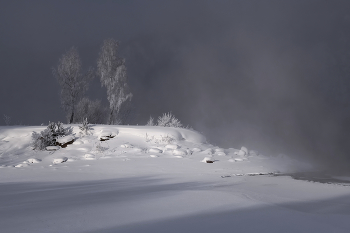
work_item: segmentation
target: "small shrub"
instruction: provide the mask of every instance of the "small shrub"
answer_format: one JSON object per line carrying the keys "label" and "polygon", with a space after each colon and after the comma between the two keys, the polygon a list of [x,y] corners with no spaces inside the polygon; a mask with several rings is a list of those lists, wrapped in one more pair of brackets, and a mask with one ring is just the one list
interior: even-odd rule
{"label": "small shrub", "polygon": [[34,150],[44,150],[48,146],[54,146],[57,144],[56,141],[57,138],[72,134],[73,130],[72,127],[70,127],[64,128],[62,123],[60,122],[57,123],[53,122],[49,122],[49,124],[46,129],[40,132],[41,133],[33,132],[32,135],[32,146]]}
{"label": "small shrub", "polygon": [[174,141],[176,140],[172,137],[168,135],[164,136],[165,135],[161,135],[161,137],[160,142],[164,144],[169,144],[173,142]]}
{"label": "small shrub", "polygon": [[11,117],[7,115],[4,114],[3,116],[6,126],[9,126],[11,123]]}
{"label": "small shrub", "polygon": [[87,118],[86,117],[83,121],[81,126],[79,126],[80,131],[81,130],[80,134],[83,135],[89,135],[91,130],[91,128],[88,122]]}
{"label": "small shrub", "polygon": [[[107,143],[95,142],[91,151],[93,153],[103,153],[109,149],[109,147]],[[104,145],[106,146],[103,146]]]}
{"label": "small shrub", "polygon": [[158,117],[158,126],[169,127],[173,127],[178,128],[182,127],[182,123],[173,115],[169,112],[170,113],[164,113],[162,116]]}
{"label": "small shrub", "polygon": [[154,119],[151,115],[150,118],[147,123],[146,126],[154,126],[155,125],[154,120]]}
{"label": "small shrub", "polygon": [[150,143],[161,144],[169,144],[176,140],[172,137],[167,134],[168,135],[160,135],[160,137],[155,137],[154,135],[150,136],[146,133],[146,138],[145,136],[146,142]]}

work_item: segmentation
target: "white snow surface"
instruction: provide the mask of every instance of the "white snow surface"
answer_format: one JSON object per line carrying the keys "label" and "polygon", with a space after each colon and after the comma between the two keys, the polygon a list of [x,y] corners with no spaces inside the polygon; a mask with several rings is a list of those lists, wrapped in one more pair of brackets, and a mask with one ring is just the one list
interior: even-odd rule
{"label": "white snow surface", "polygon": [[64,144],[72,141],[76,138],[72,135],[66,135],[68,136],[61,137],[56,140],[56,142],[61,143],[59,144]]}
{"label": "white snow surface", "polygon": [[51,151],[55,151],[61,148],[58,146],[48,146],[47,145],[46,150]]}
{"label": "white snow surface", "polygon": [[[350,187],[333,184],[325,184],[296,180],[286,176],[258,175],[276,172],[288,172],[307,171],[311,169],[310,165],[284,156],[274,157],[251,152],[246,156],[240,154],[241,149],[227,148],[219,148],[207,143],[204,136],[192,130],[151,126],[118,126],[92,125],[91,135],[79,137],[78,125],[73,125],[76,142],[56,151],[33,151],[30,145],[32,131],[43,131],[45,126],[29,127],[0,126],[0,232],[10,233],[15,232],[37,233],[44,232],[80,232],[84,233],[101,232],[144,232],[197,232],[201,233],[212,232],[321,232],[350,232]],[[115,137],[105,141],[98,140],[104,132]],[[208,159],[215,163],[202,163]],[[345,181],[350,178],[342,177]]]}

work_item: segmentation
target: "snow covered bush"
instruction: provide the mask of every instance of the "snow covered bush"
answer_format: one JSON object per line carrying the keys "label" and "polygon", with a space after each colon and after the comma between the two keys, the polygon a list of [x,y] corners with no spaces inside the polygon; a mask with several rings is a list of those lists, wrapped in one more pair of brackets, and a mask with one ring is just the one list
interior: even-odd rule
{"label": "snow covered bush", "polygon": [[54,123],[56,122],[49,122],[49,124],[46,129],[40,132],[41,133],[33,132],[32,135],[32,146],[34,150],[44,150],[48,146],[55,146],[56,144],[56,140],[57,138],[72,134],[73,129],[70,127],[64,128],[62,123],[60,122]]}
{"label": "snow covered bush", "polygon": [[162,116],[158,117],[158,121],[157,124],[158,126],[169,127],[173,127],[178,128],[182,127],[182,123],[171,113],[170,112],[168,113],[164,113]]}
{"label": "snow covered bush", "polygon": [[44,149],[48,146],[54,146],[56,143],[50,131],[46,129],[46,130],[39,132],[41,133],[33,132],[32,135],[32,146],[34,150],[46,150]]}

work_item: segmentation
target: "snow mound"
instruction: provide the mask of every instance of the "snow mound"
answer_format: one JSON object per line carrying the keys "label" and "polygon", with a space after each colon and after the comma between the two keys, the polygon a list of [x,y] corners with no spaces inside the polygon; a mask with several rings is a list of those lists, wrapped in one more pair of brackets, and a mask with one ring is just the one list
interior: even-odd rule
{"label": "snow mound", "polygon": [[171,150],[175,150],[179,148],[180,148],[180,146],[175,144],[169,144],[165,146],[165,148]]}
{"label": "snow mound", "polygon": [[245,151],[241,150],[234,152],[235,155],[241,156],[245,156],[246,155]]}
{"label": "snow mound", "polygon": [[[169,166],[178,166],[171,164],[170,158],[181,158],[186,157],[181,167],[185,169],[192,167],[191,163],[195,161],[209,162],[217,162],[217,166],[224,171],[238,171],[243,173],[254,172],[270,172],[278,170],[284,173],[309,170],[307,166],[289,158],[283,155],[277,157],[273,156],[257,156],[259,152],[242,147],[238,150],[233,148],[224,149],[207,143],[202,135],[197,132],[186,129],[154,126],[125,126],[95,125],[93,128],[94,135],[88,135],[77,138],[69,148],[61,150],[56,146],[46,148],[51,151],[35,151],[35,156],[30,145],[32,139],[31,135],[33,131],[42,131],[46,127],[24,127],[20,126],[12,127],[0,127],[0,156],[1,154],[0,166],[11,167],[17,166],[24,167],[43,160],[40,165],[44,167],[48,165],[46,161],[51,165],[68,161],[69,157],[69,167],[74,170],[87,160],[96,160],[95,164],[103,171],[102,167],[107,167],[113,163],[122,159],[125,161],[139,161],[139,159],[162,157],[162,159],[154,160],[150,163],[162,163],[156,166],[162,167],[169,162]],[[115,136],[118,135],[117,139],[104,142],[99,140],[99,136]],[[65,143],[75,138],[72,134],[70,136],[59,138],[58,142]],[[72,125],[76,136],[79,131],[78,125]],[[38,169],[38,166],[30,166],[24,170]],[[108,162],[99,158],[111,158]],[[219,162],[212,157],[221,158]],[[146,139],[146,132],[148,139],[153,137],[152,141]],[[172,139],[171,143],[166,141]]]}
{"label": "snow mound", "polygon": [[153,155],[150,155],[150,157],[155,158],[160,156],[155,155],[151,154]]}
{"label": "snow mound", "polygon": [[130,143],[127,143],[123,144],[119,147],[126,148],[133,148],[133,145],[129,144]]}
{"label": "snow mound", "polygon": [[110,129],[103,129],[105,130],[101,130],[99,134],[99,137],[100,141],[105,141],[115,137],[119,133],[117,129],[112,130]]}
{"label": "snow mound", "polygon": [[248,154],[248,149],[246,147],[242,146],[241,149],[241,151],[244,151],[247,156]]}
{"label": "snow mound", "polygon": [[224,152],[224,149],[222,148],[217,148],[216,147],[215,152]]}
{"label": "snow mound", "polygon": [[255,150],[250,150],[249,153],[250,156],[258,156],[259,154],[259,152]]}
{"label": "snow mound", "polygon": [[143,149],[142,148],[134,147],[133,149],[132,147],[132,152],[139,153],[143,151]]}
{"label": "snow mound", "polygon": [[157,148],[151,148],[147,151],[150,153],[162,153],[163,151]]}
{"label": "snow mound", "polygon": [[95,155],[91,154],[85,154],[85,156],[84,156],[86,160],[96,160]]}
{"label": "snow mound", "polygon": [[213,153],[213,149],[211,148],[209,148],[205,150],[201,153],[207,154],[210,155],[214,154]]}
{"label": "snow mound", "polygon": [[102,137],[108,137],[112,138],[116,136],[117,134],[118,136],[118,130],[102,130],[99,135],[100,139]]}
{"label": "snow mound", "polygon": [[66,144],[75,140],[75,137],[73,135],[69,135],[67,136],[61,137],[57,139],[56,140],[57,143],[62,144]]}
{"label": "snow mound", "polygon": [[34,158],[30,158],[26,161],[29,163],[40,163],[41,161],[41,159]]}
{"label": "snow mound", "polygon": [[236,162],[241,162],[246,160],[248,159],[242,158],[234,158],[233,161]]}
{"label": "snow mound", "polygon": [[216,151],[215,155],[222,156],[226,156],[226,153],[223,151]]}
{"label": "snow mound", "polygon": [[193,150],[191,151],[195,152],[199,152],[203,151],[199,148],[195,148],[197,147],[191,149]]}
{"label": "snow mound", "polygon": [[186,155],[187,155],[187,151],[182,149],[175,149],[177,150],[173,150],[173,155],[179,156]]}
{"label": "snow mound", "polygon": [[23,164],[19,164],[15,166],[17,168],[26,167],[29,165],[26,163],[21,163]]}
{"label": "snow mound", "polygon": [[57,164],[66,162],[68,159],[67,157],[63,157],[61,158],[57,158],[53,160],[53,164]]}
{"label": "snow mound", "polygon": [[73,143],[73,144],[77,145],[81,145],[85,143],[81,140],[78,140]]}

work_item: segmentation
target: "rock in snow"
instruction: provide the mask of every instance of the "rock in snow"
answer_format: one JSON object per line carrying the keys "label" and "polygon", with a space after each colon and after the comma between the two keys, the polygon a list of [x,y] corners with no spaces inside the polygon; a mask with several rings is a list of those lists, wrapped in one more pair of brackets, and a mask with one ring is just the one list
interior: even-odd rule
{"label": "rock in snow", "polygon": [[105,141],[115,137],[118,133],[117,129],[116,132],[109,130],[104,130],[100,133],[99,137],[100,141]]}
{"label": "rock in snow", "polygon": [[209,163],[213,163],[215,160],[211,157],[206,157],[200,162]]}

